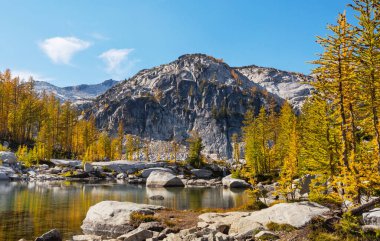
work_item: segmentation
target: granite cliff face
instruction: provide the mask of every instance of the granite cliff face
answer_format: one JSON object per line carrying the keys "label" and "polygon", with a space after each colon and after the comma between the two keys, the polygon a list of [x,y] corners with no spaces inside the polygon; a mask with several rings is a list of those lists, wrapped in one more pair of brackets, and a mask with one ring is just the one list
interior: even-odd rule
{"label": "granite cliff face", "polygon": [[167,141],[175,140],[183,144],[192,131],[197,132],[202,138],[206,153],[225,159],[231,157],[232,150],[231,143],[231,136],[235,133],[241,133],[242,122],[245,112],[250,108],[257,113],[261,106],[268,106],[273,102],[278,109],[283,103],[283,99],[274,94],[268,93],[265,89],[222,61],[202,54],[182,55],[173,62],[150,69],[141,71],[131,78],[116,85],[95,99],[91,107],[86,110],[85,118],[94,115],[98,128],[116,133],[119,122],[123,122],[126,132],[145,139]]}
{"label": "granite cliff face", "polygon": [[258,84],[269,92],[278,96],[288,101],[293,107],[296,111],[300,111],[304,102],[314,89],[310,84],[314,79],[310,76],[309,76],[298,73],[283,71],[272,68],[259,67],[254,65],[249,66],[235,68],[235,70],[246,76],[251,81]]}

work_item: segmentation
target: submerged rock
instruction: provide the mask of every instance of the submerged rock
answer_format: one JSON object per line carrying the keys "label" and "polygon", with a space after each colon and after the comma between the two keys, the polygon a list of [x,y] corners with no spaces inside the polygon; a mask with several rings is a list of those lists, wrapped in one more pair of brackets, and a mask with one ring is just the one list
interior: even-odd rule
{"label": "submerged rock", "polygon": [[222,179],[223,186],[230,188],[246,188],[250,187],[250,184],[245,181],[241,179],[233,178],[232,175],[228,175]]}
{"label": "submerged rock", "polygon": [[185,185],[184,184],[181,179],[171,173],[167,172],[157,171],[153,171],[149,176],[146,182],[146,186],[151,187],[182,187]]}
{"label": "submerged rock", "polygon": [[160,195],[154,195],[150,197],[149,198],[149,199],[154,200],[164,200],[164,196]]}
{"label": "submerged rock", "polygon": [[110,237],[115,238],[134,230],[130,217],[131,213],[136,212],[144,214],[154,214],[154,211],[159,210],[164,208],[161,206],[149,205],[143,204],[139,204],[128,202],[104,201],[91,207],[87,213],[86,217],[83,222],[82,229],[84,234],[89,235],[96,235]]}

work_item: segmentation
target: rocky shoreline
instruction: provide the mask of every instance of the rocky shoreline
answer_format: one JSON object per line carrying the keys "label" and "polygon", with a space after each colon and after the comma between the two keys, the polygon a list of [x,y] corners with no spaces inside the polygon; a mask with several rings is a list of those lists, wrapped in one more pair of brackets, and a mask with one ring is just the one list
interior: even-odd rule
{"label": "rocky shoreline", "polygon": [[[69,240],[74,241],[98,241],[102,240],[113,241],[119,240],[128,241],[141,241],[145,240],[154,241],[162,240],[167,241],[197,240],[202,241],[264,240],[278,240],[284,233],[270,230],[274,223],[280,225],[286,226],[294,230],[302,228],[309,224],[314,218],[322,218],[326,219],[331,216],[331,212],[329,208],[311,202],[283,203],[258,211],[248,212],[204,213],[197,216],[193,221],[192,226],[178,226],[176,223],[176,215],[171,215],[168,219],[162,218],[162,213],[171,211],[161,206],[150,205],[127,202],[103,201],[93,206],[89,209],[81,227],[83,234],[74,236]],[[57,230],[53,230],[48,233],[41,236],[37,241],[42,241],[61,240]],[[54,234],[57,239],[49,239],[44,237],[50,237]]]}
{"label": "rocky shoreline", "polygon": [[[337,220],[337,213],[329,208],[313,202],[306,201],[291,203],[280,203],[267,208],[256,211],[215,212],[197,213],[190,211],[182,211],[170,210],[160,206],[134,203],[130,202],[103,201],[89,208],[81,227],[83,234],[73,236],[66,241],[160,241],[231,241],[254,240],[310,240],[307,236],[310,231],[319,225],[331,225],[332,220]],[[363,214],[363,220],[366,225],[362,226],[362,230],[380,230],[380,212],[378,208]],[[61,241],[62,237],[58,230],[52,230],[39,237],[34,241]]]}
{"label": "rocky shoreline", "polygon": [[23,166],[12,152],[0,152],[0,160],[3,162],[0,166],[0,180],[19,181],[35,181],[84,180],[92,181],[95,180],[122,180],[131,184],[145,184],[152,187],[191,186],[199,186],[203,187],[218,186],[224,185],[228,187],[246,188],[251,185],[242,180],[232,179],[228,178],[229,171],[227,167],[214,164],[208,164],[204,167],[200,169],[196,169],[182,162],[175,163],[163,162],[149,162],[127,161],[123,160],[104,162],[83,163],[78,160],[62,160],[52,159],[51,163],[28,167]]}

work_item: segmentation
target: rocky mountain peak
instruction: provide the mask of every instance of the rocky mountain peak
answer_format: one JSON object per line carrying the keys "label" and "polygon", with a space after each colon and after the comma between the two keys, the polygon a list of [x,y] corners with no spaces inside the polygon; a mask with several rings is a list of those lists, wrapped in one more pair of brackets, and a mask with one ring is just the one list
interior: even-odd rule
{"label": "rocky mountain peak", "polygon": [[174,139],[182,143],[192,131],[197,132],[202,137],[206,153],[214,154],[222,158],[230,158],[232,151],[230,137],[235,133],[240,133],[245,112],[250,108],[257,113],[262,106],[268,106],[271,102],[279,107],[283,100],[277,96],[268,92],[259,85],[255,83],[239,72],[222,61],[207,55],[199,54],[190,54],[181,56],[173,62],[141,71],[131,78],[113,87],[95,100],[92,107],[87,111],[86,116],[94,115],[98,126],[102,129],[116,132],[119,122],[123,122],[126,132],[147,139],[170,141]]}

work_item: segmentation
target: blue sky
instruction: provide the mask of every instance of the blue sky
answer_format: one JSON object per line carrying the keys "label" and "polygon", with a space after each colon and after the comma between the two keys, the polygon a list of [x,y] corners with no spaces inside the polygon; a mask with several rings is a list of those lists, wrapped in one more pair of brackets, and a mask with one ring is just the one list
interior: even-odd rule
{"label": "blue sky", "polygon": [[0,71],[10,68],[13,72],[22,77],[33,75],[35,79],[45,80],[60,86],[88,83],[97,83],[110,78],[120,80],[131,76],[140,70],[173,61],[182,54],[191,53],[204,53],[222,59],[231,66],[240,66],[252,64],[305,73],[310,73],[312,66],[306,62],[313,60],[321,49],[315,41],[317,35],[327,35],[326,24],[335,22],[338,13],[344,11],[349,0],[233,0],[89,0],[41,1],[0,0],[2,8],[0,16]]}

